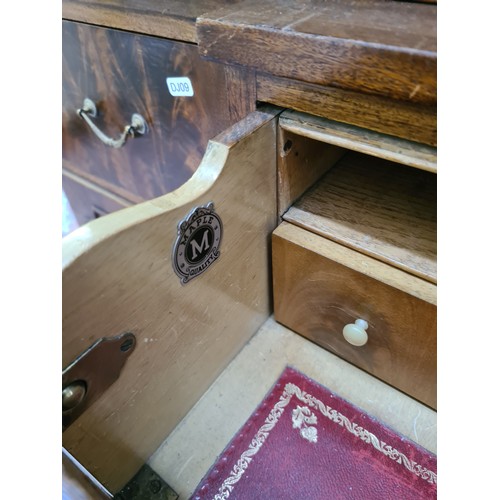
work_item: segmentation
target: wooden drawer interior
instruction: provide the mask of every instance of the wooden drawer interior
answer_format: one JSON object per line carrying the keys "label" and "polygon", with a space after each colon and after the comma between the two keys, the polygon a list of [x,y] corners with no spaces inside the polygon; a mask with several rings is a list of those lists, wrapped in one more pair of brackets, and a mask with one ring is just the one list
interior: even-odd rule
{"label": "wooden drawer interior", "polygon": [[[71,259],[62,275],[65,297],[63,314],[64,366],[104,332],[134,331],[138,338],[137,351],[132,355],[118,381],[63,434],[63,444],[110,492],[117,493],[145,460],[186,500],[222,450],[258,404],[288,363],[431,451],[435,451],[436,413],[430,408],[276,322],[272,315],[269,276],[269,240],[276,225],[276,110],[267,115],[259,111],[230,131],[213,141],[199,170],[189,182],[190,188],[126,210],[92,222],[87,237],[98,238],[106,229],[107,222],[124,226],[109,239],[91,240],[91,249],[75,258],[71,253],[82,246],[80,241],[67,242]],[[216,265],[190,287],[182,286],[168,263],[177,224],[194,206],[213,200],[225,223],[224,257],[232,266]],[[325,143],[323,162],[328,166],[331,154],[341,158],[335,145]],[[296,228],[329,244],[335,244],[322,236]],[[418,298],[428,300],[427,291],[423,286]],[[212,181],[214,169],[220,168],[219,179]],[[368,270],[378,279],[376,263]],[[394,286],[389,275],[384,283]],[[368,257],[385,268],[392,267]],[[310,152],[314,157],[314,140]],[[314,174],[307,181],[314,183]]]}
{"label": "wooden drawer interior", "polygon": [[280,115],[278,169],[278,210],[281,215],[334,165],[346,152],[356,152],[364,154],[367,158],[380,158],[388,161],[437,174],[437,164],[436,149],[430,146],[371,131],[294,111],[288,111]]}
{"label": "wooden drawer interior", "polygon": [[432,282],[437,283],[436,257],[437,253],[436,214],[436,178],[434,174],[357,152],[347,151],[324,177],[285,212],[282,217],[289,222],[344,245]]}
{"label": "wooden drawer interior", "polygon": [[[436,407],[436,298],[437,276],[436,157],[434,148],[291,112],[283,114],[280,120],[280,156],[278,160],[278,205],[283,223],[273,234],[273,282],[275,317],[282,324],[431,406]],[[343,327],[359,318],[367,321],[372,334],[365,346],[355,347],[348,344],[342,337]]]}

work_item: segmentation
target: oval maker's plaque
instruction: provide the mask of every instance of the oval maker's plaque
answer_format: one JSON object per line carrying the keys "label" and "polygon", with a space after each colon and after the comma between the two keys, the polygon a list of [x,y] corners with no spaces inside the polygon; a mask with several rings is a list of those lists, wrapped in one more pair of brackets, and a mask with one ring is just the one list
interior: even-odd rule
{"label": "oval maker's plaque", "polygon": [[208,203],[207,205],[198,207],[192,210],[188,216],[178,224],[177,237],[173,250],[172,259],[174,270],[181,280],[181,284],[185,284],[202,273],[221,255],[219,249],[222,238],[222,222],[219,216],[215,212],[213,203]]}

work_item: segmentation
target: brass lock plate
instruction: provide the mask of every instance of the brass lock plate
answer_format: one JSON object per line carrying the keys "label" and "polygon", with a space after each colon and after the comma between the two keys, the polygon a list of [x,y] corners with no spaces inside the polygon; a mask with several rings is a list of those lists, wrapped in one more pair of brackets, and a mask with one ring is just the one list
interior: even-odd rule
{"label": "brass lock plate", "polygon": [[62,410],[63,432],[88,408],[117,380],[126,361],[136,347],[136,337],[131,333],[124,334],[108,338],[102,338],[98,340],[64,369],[62,375]]}

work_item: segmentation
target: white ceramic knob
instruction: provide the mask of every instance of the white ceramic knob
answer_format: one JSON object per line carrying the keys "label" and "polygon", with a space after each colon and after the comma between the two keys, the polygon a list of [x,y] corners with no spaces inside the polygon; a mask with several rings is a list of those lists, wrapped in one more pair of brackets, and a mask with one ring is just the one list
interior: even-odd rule
{"label": "white ceramic knob", "polygon": [[366,344],[368,340],[368,336],[366,330],[369,325],[365,320],[361,319],[357,319],[354,324],[350,324],[346,325],[343,329],[343,335],[346,340],[351,344],[355,346],[362,346]]}

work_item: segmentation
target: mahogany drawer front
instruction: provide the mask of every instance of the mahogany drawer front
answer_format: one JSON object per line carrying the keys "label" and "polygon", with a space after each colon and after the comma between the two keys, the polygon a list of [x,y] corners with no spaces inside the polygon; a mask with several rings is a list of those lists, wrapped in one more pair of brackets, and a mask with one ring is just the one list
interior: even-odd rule
{"label": "mahogany drawer front", "polygon": [[[63,82],[62,91],[63,167],[134,203],[153,198],[171,191],[183,184],[197,168],[204,154],[208,141],[239,119],[238,113],[246,114],[248,110],[236,110],[229,105],[229,71],[222,66],[200,59],[196,45],[64,21],[62,30],[63,48],[62,68]],[[135,112],[145,118],[149,129],[145,135],[128,140],[124,146],[118,149],[104,145],[75,111],[82,107],[84,98],[90,98],[97,105],[98,115],[91,120],[109,137],[117,139]],[[171,96],[166,79],[171,77],[186,77],[191,80],[194,96]]]}
{"label": "mahogany drawer front", "polygon": [[81,178],[67,171],[63,171],[62,182],[62,186],[70,204],[75,217],[80,225],[84,224],[102,216],[130,206],[128,202]]}
{"label": "mahogany drawer front", "polygon": [[[436,324],[435,285],[416,278],[394,268],[285,222],[273,233],[272,249],[275,320],[433,408],[436,408]],[[368,324],[368,342],[360,347],[353,346],[345,340],[342,332],[345,325],[354,323],[357,319],[364,319]],[[382,275],[384,281],[375,278]]]}

